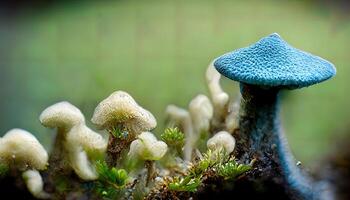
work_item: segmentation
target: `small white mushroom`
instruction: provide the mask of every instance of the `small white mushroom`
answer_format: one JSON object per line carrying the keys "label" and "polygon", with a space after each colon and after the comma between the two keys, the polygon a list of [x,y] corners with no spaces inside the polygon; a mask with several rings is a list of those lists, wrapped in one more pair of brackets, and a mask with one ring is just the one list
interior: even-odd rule
{"label": "small white mushroom", "polygon": [[220,131],[207,141],[207,145],[208,149],[215,151],[219,151],[223,149],[228,153],[234,152],[233,151],[235,147],[235,140],[233,136],[229,133],[225,131]]}
{"label": "small white mushroom", "polygon": [[239,124],[239,113],[240,103],[240,99],[239,97],[236,101],[229,104],[228,113],[228,114],[225,119],[225,130],[231,133],[237,128],[238,128]]}
{"label": "small white mushroom", "polygon": [[224,118],[227,111],[227,107],[229,100],[229,95],[223,91],[220,85],[220,81],[221,75],[215,68],[212,61],[209,65],[206,72],[206,79],[213,104],[214,108],[214,118],[213,123],[216,124],[220,123],[220,121]]}
{"label": "small white mushroom", "polygon": [[98,175],[95,169],[94,163],[102,156],[106,149],[107,143],[104,138],[100,135],[96,133],[86,126],[82,124],[83,125],[78,125],[73,127],[67,134],[66,139],[64,143],[65,148],[67,152],[67,158],[69,162],[77,175],[84,180],[94,180],[98,178]]}
{"label": "small white mushroom", "polygon": [[[108,165],[115,166],[118,161],[123,150],[127,148],[137,135],[144,131],[148,131],[155,128],[157,124],[155,117],[151,113],[140,106],[136,102],[129,94],[123,91],[116,91],[109,96],[101,102],[98,105],[95,109],[93,116],[91,120],[99,129],[106,129],[110,133],[109,138],[107,150],[107,158],[106,158]],[[122,136],[118,133],[123,133]]]}
{"label": "small white mushroom", "polygon": [[185,139],[186,137],[184,148],[184,160],[189,161],[191,160],[193,148],[193,142],[192,138],[194,138],[194,134],[191,117],[188,111],[182,108],[178,107],[174,105],[168,105],[166,109],[166,114],[170,120],[170,123],[181,126],[179,127],[185,134]]}
{"label": "small white mushroom", "polygon": [[154,177],[155,173],[155,165],[154,161],[157,160],[161,159],[166,153],[168,148],[166,143],[162,141],[158,141],[156,137],[150,132],[143,132],[137,137],[139,138],[135,140],[131,143],[130,148],[128,155],[132,158],[135,157],[140,158],[146,161],[145,164],[148,171],[146,182],[146,187],[150,181]]}
{"label": "small white mushroom", "polygon": [[119,124],[123,124],[124,128],[126,128],[134,133],[139,133],[150,130],[156,127],[157,123],[153,115],[148,111],[139,106],[133,98],[127,93],[123,91],[116,91],[108,97],[98,104],[98,105],[95,109],[93,116],[91,120],[99,129],[107,129],[115,126]]}
{"label": "small white mushroom", "polygon": [[44,110],[40,116],[41,123],[45,126],[58,129],[56,139],[55,148],[53,152],[53,156],[58,155],[62,156],[61,160],[63,159],[67,160],[70,166],[81,179],[86,180],[93,180],[97,179],[97,174],[92,163],[97,157],[105,152],[107,145],[107,143],[101,135],[93,131],[85,125],[85,119],[80,110],[73,105],[67,102],[61,102],[53,105]]}
{"label": "small white mushroom", "polygon": [[0,140],[0,162],[12,168],[16,168],[20,171],[26,171],[22,174],[27,187],[34,197],[42,199],[48,198],[49,196],[43,189],[43,182],[40,173],[36,170],[42,170],[47,168],[48,155],[46,151],[36,138],[30,133],[24,130],[20,129],[12,129],[5,134]]}
{"label": "small white mushroom", "polygon": [[167,148],[168,148],[166,143],[162,141],[158,141],[156,137],[150,132],[144,132],[139,135],[137,139],[132,142],[130,146],[130,150],[128,154],[129,156],[134,157],[136,156],[144,160],[158,160],[162,158],[165,154],[167,152]]}
{"label": "small white mushroom", "polygon": [[207,96],[201,94],[197,96],[190,102],[189,107],[189,113],[190,113],[194,130],[197,134],[197,138],[201,132],[204,131],[209,131],[210,125],[210,120],[212,119],[213,115],[213,107],[210,101]]}
{"label": "small white mushroom", "polygon": [[12,129],[3,136],[1,140],[0,157],[0,161],[3,162],[9,166],[14,167],[22,171],[29,168],[33,168],[38,170],[42,170],[47,167],[48,155],[45,149],[35,137],[30,133],[24,130],[20,129]]}
{"label": "small white mushroom", "polygon": [[85,123],[85,119],[83,115],[80,110],[73,105],[68,102],[64,101],[55,104],[45,109],[41,114],[39,118],[40,121],[44,126],[52,128],[58,128],[69,129],[78,124],[82,124]]}
{"label": "small white mushroom", "polygon": [[46,199],[50,198],[50,194],[46,193],[43,189],[44,184],[42,178],[40,174],[37,170],[28,170],[22,173],[22,178],[23,178],[28,189],[33,196],[39,199]]}

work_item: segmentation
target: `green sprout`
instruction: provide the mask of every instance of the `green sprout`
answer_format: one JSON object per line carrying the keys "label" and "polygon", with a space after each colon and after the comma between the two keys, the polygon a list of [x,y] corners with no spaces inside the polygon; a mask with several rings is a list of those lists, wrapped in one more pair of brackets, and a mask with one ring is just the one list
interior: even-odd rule
{"label": "green sprout", "polygon": [[96,169],[99,175],[99,176],[98,180],[96,184],[96,189],[97,193],[107,198],[111,198],[112,199],[117,197],[115,196],[121,193],[121,192],[124,188],[126,184],[129,177],[127,173],[124,169],[118,169],[114,167],[110,168],[108,166],[105,161],[98,161],[96,165]]}
{"label": "green sprout", "polygon": [[179,154],[181,154],[181,150],[184,144],[185,137],[184,133],[183,133],[176,127],[174,128],[169,128],[165,129],[164,133],[162,134],[161,135],[161,139],[169,145],[173,149]]}
{"label": "green sprout", "polygon": [[250,170],[251,168],[251,166],[249,165],[239,164],[235,161],[233,160],[231,160],[225,163],[221,164],[220,164],[216,166],[216,170],[218,175],[224,177],[224,179],[228,180],[229,179],[233,179],[246,172]]}
{"label": "green sprout", "polygon": [[177,127],[173,128],[169,128],[165,129],[164,133],[162,134],[161,135],[162,140],[166,142],[167,144],[175,146],[182,146],[184,144],[184,140],[185,136]]}
{"label": "green sprout", "polygon": [[169,190],[177,191],[181,191],[194,192],[196,191],[198,187],[201,183],[201,178],[199,177],[194,177],[190,175],[189,175],[184,178],[175,177],[172,182],[171,181],[168,185]]}

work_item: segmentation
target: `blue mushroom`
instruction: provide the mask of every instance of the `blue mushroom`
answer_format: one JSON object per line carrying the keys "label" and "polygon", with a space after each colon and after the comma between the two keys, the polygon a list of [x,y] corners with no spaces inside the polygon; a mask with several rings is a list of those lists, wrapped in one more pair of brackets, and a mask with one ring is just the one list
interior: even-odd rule
{"label": "blue mushroom", "polygon": [[276,166],[266,168],[271,173],[281,177],[285,184],[288,191],[295,199],[317,199],[319,194],[318,190],[314,185],[312,181],[296,164],[295,160],[290,151],[284,134],[280,127],[279,108],[279,101],[278,94],[280,89],[295,89],[309,86],[327,80],[336,74],[336,70],[333,64],[319,57],[297,49],[290,45],[280,37],[277,33],[273,33],[250,46],[233,51],[223,55],[215,60],[214,65],[218,72],[230,79],[240,82],[240,90],[242,95],[240,113],[239,125],[240,137],[245,141],[246,151],[244,157],[252,158],[256,158],[261,162],[263,166]]}

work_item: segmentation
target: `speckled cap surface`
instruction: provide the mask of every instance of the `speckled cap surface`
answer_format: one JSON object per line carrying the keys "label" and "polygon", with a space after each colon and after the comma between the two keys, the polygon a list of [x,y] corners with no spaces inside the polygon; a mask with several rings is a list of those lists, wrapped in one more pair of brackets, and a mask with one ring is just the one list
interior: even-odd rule
{"label": "speckled cap surface", "polygon": [[230,79],[240,82],[254,85],[258,85],[272,87],[285,87],[291,89],[305,87],[321,82],[330,78],[335,75],[336,69],[332,63],[319,57],[297,49],[290,45],[280,37],[276,32],[263,38],[254,44],[245,48],[238,49],[223,55],[216,59],[214,63],[215,68],[223,75]]}

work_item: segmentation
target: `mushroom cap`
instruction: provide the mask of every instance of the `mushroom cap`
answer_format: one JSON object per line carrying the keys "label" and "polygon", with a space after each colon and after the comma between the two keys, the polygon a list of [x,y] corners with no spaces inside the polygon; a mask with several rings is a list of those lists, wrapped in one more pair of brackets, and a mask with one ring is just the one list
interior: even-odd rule
{"label": "mushroom cap", "polygon": [[46,168],[48,159],[48,155],[46,151],[36,138],[30,133],[24,130],[20,129],[12,129],[5,134],[1,140],[0,157],[0,161],[4,162],[10,165],[14,164],[14,166],[21,170],[24,170],[28,168],[33,168],[38,170],[42,170]]}
{"label": "mushroom cap", "polygon": [[84,151],[86,151],[89,155],[92,154],[102,154],[106,151],[108,142],[98,133],[92,130],[84,124],[83,124],[72,127],[70,130],[67,134],[65,143],[67,148],[74,148],[78,145],[82,147]]}
{"label": "mushroom cap", "polygon": [[230,79],[240,82],[248,84],[270,87],[278,87],[292,89],[304,87],[312,85],[326,80],[335,75],[336,70],[333,64],[319,57],[297,49],[290,45],[280,37],[276,32],[263,38],[254,44],[250,46],[233,51],[223,55],[216,59],[214,63],[215,68],[223,75]]}
{"label": "mushroom cap", "polygon": [[66,128],[68,129],[78,124],[85,123],[85,119],[83,115],[79,109],[73,105],[68,102],[64,101],[63,101],[50,106],[43,111],[40,116],[39,119],[42,124],[47,127],[56,128],[54,127],[62,128]]}
{"label": "mushroom cap", "polygon": [[166,143],[162,141],[158,141],[157,139],[152,133],[148,132],[143,132],[137,137],[139,138],[135,140],[131,143],[130,148],[128,155],[132,157],[137,156],[145,160],[158,160],[162,158],[165,154],[167,151],[167,145]]}
{"label": "mushroom cap", "polygon": [[220,131],[207,141],[207,147],[212,150],[219,150],[223,148],[224,148],[227,153],[231,153],[234,150],[235,146],[235,140],[233,136],[229,133],[225,131]]}
{"label": "mushroom cap", "polygon": [[123,91],[116,91],[108,97],[98,104],[98,105],[95,109],[93,116],[91,120],[99,129],[103,129],[107,128],[112,127],[119,123],[124,123],[126,127],[137,132],[147,131],[152,129],[156,127],[157,123],[155,117],[148,111],[144,109],[136,103],[134,99],[127,93]]}

